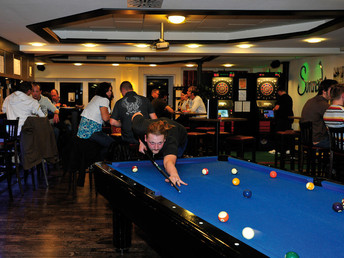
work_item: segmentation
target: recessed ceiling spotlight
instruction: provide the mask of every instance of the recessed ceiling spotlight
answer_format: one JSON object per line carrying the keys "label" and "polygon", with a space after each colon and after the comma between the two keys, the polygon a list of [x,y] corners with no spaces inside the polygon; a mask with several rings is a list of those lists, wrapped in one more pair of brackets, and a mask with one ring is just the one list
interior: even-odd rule
{"label": "recessed ceiling spotlight", "polygon": [[82,66],[84,64],[80,63],[74,63],[75,66]]}
{"label": "recessed ceiling spotlight", "polygon": [[155,67],[158,65],[156,64],[151,64],[148,66]]}
{"label": "recessed ceiling spotlight", "polygon": [[186,64],[187,67],[194,67],[194,64]]}
{"label": "recessed ceiling spotlight", "polygon": [[246,49],[249,48],[250,48],[254,45],[250,44],[239,44],[241,45],[237,45],[237,47]]}
{"label": "recessed ceiling spotlight", "polygon": [[201,46],[202,45],[196,44],[190,44],[186,45],[187,47],[192,48],[197,48]]}
{"label": "recessed ceiling spotlight", "polygon": [[119,64],[115,63],[113,63],[112,66],[119,66]]}
{"label": "recessed ceiling spotlight", "polygon": [[222,66],[228,67],[232,67],[234,65],[232,64],[225,64]]}
{"label": "recessed ceiling spotlight", "polygon": [[45,43],[39,42],[32,42],[28,44],[30,44],[30,45],[38,47],[46,45]]}
{"label": "recessed ceiling spotlight", "polygon": [[168,21],[174,24],[180,24],[184,22],[185,20],[185,16],[173,15],[175,16],[168,16]]}
{"label": "recessed ceiling spotlight", "polygon": [[42,62],[37,62],[34,64],[39,65],[44,65],[46,63]]}
{"label": "recessed ceiling spotlight", "polygon": [[81,45],[84,45],[82,46],[93,48],[91,47],[95,47],[98,45],[94,43],[86,43]]}
{"label": "recessed ceiling spotlight", "polygon": [[307,42],[310,43],[319,43],[325,40],[324,38],[311,38],[303,40]]}
{"label": "recessed ceiling spotlight", "polygon": [[145,44],[136,44],[135,46],[139,48],[146,48],[150,46],[151,45]]}

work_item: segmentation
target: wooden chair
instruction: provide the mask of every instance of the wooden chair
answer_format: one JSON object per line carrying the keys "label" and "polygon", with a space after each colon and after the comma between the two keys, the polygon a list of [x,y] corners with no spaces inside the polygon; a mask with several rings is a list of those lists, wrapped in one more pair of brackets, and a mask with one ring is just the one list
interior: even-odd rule
{"label": "wooden chair", "polygon": [[325,159],[328,157],[329,149],[318,147],[313,145],[312,128],[312,122],[300,122],[300,130],[301,134],[300,139],[300,148],[299,157],[300,159],[299,172],[303,172],[304,162],[304,156],[306,155],[307,160],[306,169],[306,173],[314,176],[318,173],[321,174],[326,173],[326,163]]}
{"label": "wooden chair", "polygon": [[21,180],[19,172],[18,151],[18,138],[17,134],[18,130],[18,119],[14,120],[0,119],[0,156],[3,161],[4,166],[0,166],[0,180],[7,179],[8,189],[11,200],[13,200],[12,187],[12,180],[13,167],[12,158],[14,157],[15,172],[20,190],[23,196],[23,191],[21,183]]}
{"label": "wooden chair", "polygon": [[[344,127],[338,128],[334,128],[328,127],[330,138],[330,159],[329,176],[331,177],[334,175],[338,176],[337,175],[332,173],[334,166],[334,157],[336,156],[342,158],[340,159],[341,161],[344,157]],[[343,167],[341,166],[337,166],[337,170],[339,167]]]}
{"label": "wooden chair", "polygon": [[[299,132],[292,130],[288,130],[284,131],[277,131],[276,133],[276,137],[277,145],[276,143],[275,162],[275,167],[277,167],[278,161],[279,160],[280,167],[281,169],[285,169],[285,161],[286,161],[288,157],[290,161],[290,169],[293,170],[295,169],[295,163],[296,155],[295,148],[296,142],[296,138],[299,137]],[[290,152],[288,155],[286,152],[288,149]]]}
{"label": "wooden chair", "polygon": [[256,163],[256,141],[255,137],[251,136],[241,135],[232,135],[228,137],[227,137],[225,142],[226,146],[226,152],[230,155],[232,150],[236,147],[237,149],[237,157],[243,159],[244,159],[245,146],[249,146],[251,148],[252,154],[252,161]]}

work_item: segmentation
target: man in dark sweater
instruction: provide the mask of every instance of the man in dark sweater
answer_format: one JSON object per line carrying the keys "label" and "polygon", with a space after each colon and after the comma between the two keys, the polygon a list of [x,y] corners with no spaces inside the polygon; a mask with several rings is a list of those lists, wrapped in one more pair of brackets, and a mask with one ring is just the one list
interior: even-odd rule
{"label": "man in dark sweater", "polygon": [[186,130],[183,126],[176,122],[167,118],[161,118],[153,120],[145,119],[141,113],[137,113],[133,115],[132,122],[132,127],[134,134],[138,137],[140,142],[139,151],[143,153],[149,149],[154,155],[161,155],[163,158],[163,163],[166,171],[169,175],[170,180],[179,187],[181,184],[188,185],[180,179],[178,172],[175,166],[178,157],[182,156],[186,148],[187,142],[187,134]]}
{"label": "man in dark sweater", "polygon": [[294,120],[289,117],[293,115],[293,102],[291,97],[286,93],[285,89],[281,88],[278,88],[277,92],[279,96],[279,97],[273,110],[274,110],[275,114],[275,131],[282,131],[291,130],[292,128],[291,126]]}
{"label": "man in dark sweater", "polygon": [[121,127],[122,140],[129,143],[138,143],[137,139],[134,136],[132,129],[131,118],[135,113],[139,112],[146,118],[156,119],[157,117],[151,104],[148,98],[138,95],[133,89],[132,84],[128,81],[123,81],[120,86],[120,90],[123,98],[117,101],[114,107],[110,120],[110,124],[116,127]]}

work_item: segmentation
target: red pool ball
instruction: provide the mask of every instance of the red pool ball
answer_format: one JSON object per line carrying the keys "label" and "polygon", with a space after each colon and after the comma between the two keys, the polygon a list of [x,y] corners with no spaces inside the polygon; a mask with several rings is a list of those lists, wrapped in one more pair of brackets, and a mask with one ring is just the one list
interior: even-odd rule
{"label": "red pool ball", "polygon": [[229,216],[227,212],[223,211],[221,211],[218,215],[218,219],[222,222],[227,222],[229,218]]}
{"label": "red pool ball", "polygon": [[203,168],[202,170],[202,174],[205,175],[206,175],[210,172],[209,171],[207,168]]}
{"label": "red pool ball", "polygon": [[277,175],[276,171],[271,171],[270,174],[271,179],[272,178],[276,178],[277,176]]}

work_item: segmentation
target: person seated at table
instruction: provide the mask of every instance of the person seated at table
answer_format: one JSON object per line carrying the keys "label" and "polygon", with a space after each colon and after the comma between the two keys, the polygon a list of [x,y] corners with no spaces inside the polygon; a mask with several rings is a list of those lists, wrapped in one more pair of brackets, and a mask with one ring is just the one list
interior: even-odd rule
{"label": "person seated at table", "polygon": [[59,123],[59,111],[55,106],[50,100],[49,98],[43,95],[39,84],[37,83],[32,83],[32,97],[37,100],[40,105],[43,112],[47,117],[50,110],[51,113],[53,113],[53,123]]}
{"label": "person seated at table", "polygon": [[60,102],[60,97],[58,91],[56,89],[52,89],[50,93],[52,101],[53,104],[58,108],[63,107],[67,107],[67,105]]}
{"label": "person seated at table", "polygon": [[169,180],[180,187],[181,184],[188,185],[181,180],[175,165],[178,158],[182,157],[187,145],[187,134],[186,130],[183,126],[176,122],[167,118],[162,118],[151,120],[145,119],[141,113],[135,113],[132,118],[132,126],[134,134],[138,137],[140,142],[139,150],[142,154],[149,150],[155,155],[163,157],[163,161],[164,167],[169,176]]}
{"label": "person seated at table", "polygon": [[[195,86],[190,86],[188,89],[187,93],[189,100],[189,107],[186,111],[186,112],[199,113],[206,113],[206,110],[205,105],[202,99],[198,94],[199,93],[197,87]],[[206,115],[199,115],[195,117],[206,117]]]}
{"label": "person seated at table", "polygon": [[312,130],[313,144],[318,147],[329,148],[330,146],[329,136],[323,118],[325,112],[329,106],[330,92],[330,87],[338,82],[335,80],[326,79],[320,83],[317,95],[306,102],[302,110],[301,114],[301,118],[300,123],[305,122],[312,121]]}
{"label": "person seated at table", "polygon": [[171,115],[174,114],[174,110],[167,104],[167,96],[166,92],[161,91],[158,98],[156,98],[152,101],[152,105],[158,118],[163,117],[171,118]]}
{"label": "person seated at table", "polygon": [[180,102],[179,100],[178,104],[176,108],[176,111],[180,111],[181,112],[187,110],[186,104],[187,106],[188,102],[188,98],[187,91],[183,91],[182,93],[181,91]]}
{"label": "person seated at table", "polygon": [[149,99],[152,103],[153,100],[158,98],[160,94],[160,90],[158,89],[153,89],[151,92],[151,97],[150,95]]}
{"label": "person seated at table", "polygon": [[329,107],[325,112],[323,118],[325,123],[327,127],[334,128],[340,128],[344,127],[344,106],[343,108],[344,102],[344,84],[338,84],[331,87],[330,94],[332,102],[333,103]]}
{"label": "person seated at table", "polygon": [[98,85],[96,89],[96,94],[91,100],[81,114],[81,120],[78,128],[77,137],[84,139],[89,139],[100,144],[103,148],[101,155],[102,158],[107,158],[106,155],[111,145],[115,142],[113,138],[102,131],[102,123],[110,120],[110,102],[113,97],[111,83],[103,82]]}
{"label": "person seated at table", "polygon": [[120,86],[120,91],[123,97],[117,101],[114,107],[110,120],[110,124],[116,127],[120,127],[122,140],[127,143],[136,144],[140,143],[135,137],[132,130],[132,124],[131,120],[133,115],[138,112],[142,113],[145,118],[158,119],[155,113],[151,103],[148,98],[137,94],[133,89],[132,84],[128,81],[123,81]]}
{"label": "person seated at table", "polygon": [[21,129],[24,124],[28,116],[33,116],[46,117],[42,110],[37,100],[36,100],[30,96],[32,91],[32,87],[31,83],[27,82],[22,82],[19,86],[18,90],[17,90],[5,98],[2,109],[3,112],[6,113],[7,119],[12,120],[19,118],[18,125],[18,135],[20,135]]}

